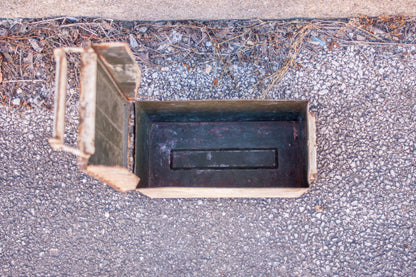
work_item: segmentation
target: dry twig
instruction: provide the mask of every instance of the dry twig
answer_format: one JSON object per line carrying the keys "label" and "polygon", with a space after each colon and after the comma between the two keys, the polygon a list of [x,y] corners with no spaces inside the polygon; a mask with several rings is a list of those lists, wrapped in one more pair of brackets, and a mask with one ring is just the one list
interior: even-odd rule
{"label": "dry twig", "polygon": [[271,75],[262,80],[271,79],[271,81],[267,88],[264,90],[259,99],[265,99],[268,93],[283,77],[286,73],[293,65],[296,58],[302,47],[304,40],[310,29],[314,27],[313,23],[309,23],[301,28],[297,33],[294,41],[290,47],[289,52],[290,57],[286,61],[282,67],[277,71]]}
{"label": "dry twig", "polygon": [[3,57],[0,53],[0,84],[1,84],[3,80],[2,67]]}
{"label": "dry twig", "polygon": [[43,83],[47,82],[45,80],[33,79],[29,80],[24,79],[20,80],[6,80],[2,82],[5,83],[20,83],[24,82],[37,83]]}

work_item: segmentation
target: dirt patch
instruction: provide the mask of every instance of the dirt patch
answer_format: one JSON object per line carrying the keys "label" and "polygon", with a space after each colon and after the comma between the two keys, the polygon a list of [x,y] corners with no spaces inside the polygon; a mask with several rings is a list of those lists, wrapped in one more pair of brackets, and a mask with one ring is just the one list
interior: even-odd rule
{"label": "dirt patch", "polygon": [[[262,97],[266,96],[271,87],[275,86],[288,70],[303,67],[295,59],[301,48],[313,52],[321,48],[332,51],[354,44],[369,44],[378,47],[384,47],[414,44],[416,39],[416,31],[415,18],[395,17],[385,15],[377,17],[360,17],[338,20],[240,20],[218,21],[161,21],[157,22],[119,21],[101,19],[64,17],[41,19],[0,20],[0,104],[23,107],[40,106],[51,109],[53,100],[54,66],[53,49],[58,47],[83,46],[91,42],[123,41],[129,43],[141,69],[157,68],[164,72],[170,64],[182,64],[189,72],[202,65],[207,73],[213,69],[206,61],[216,61],[220,66],[221,75],[212,82],[215,88],[224,76],[231,76],[232,64],[245,63],[255,64],[261,69],[256,74],[256,87],[263,92]],[[69,90],[76,91],[79,83],[79,58],[73,55],[69,57]]]}

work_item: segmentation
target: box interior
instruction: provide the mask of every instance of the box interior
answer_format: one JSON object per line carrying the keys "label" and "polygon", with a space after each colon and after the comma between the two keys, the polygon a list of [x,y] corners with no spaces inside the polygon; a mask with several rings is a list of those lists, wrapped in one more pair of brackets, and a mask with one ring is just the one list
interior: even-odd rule
{"label": "box interior", "polygon": [[136,115],[135,174],[141,178],[138,188],[179,187],[270,188],[308,188],[307,171],[307,115],[308,101],[236,101],[172,101],[160,102],[140,101],[135,103]]}

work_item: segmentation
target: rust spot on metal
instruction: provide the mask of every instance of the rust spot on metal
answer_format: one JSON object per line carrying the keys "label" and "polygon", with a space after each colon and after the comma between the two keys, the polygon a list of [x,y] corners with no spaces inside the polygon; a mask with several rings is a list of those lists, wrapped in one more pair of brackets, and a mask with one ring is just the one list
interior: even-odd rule
{"label": "rust spot on metal", "polygon": [[298,136],[298,128],[297,130],[295,122],[292,122],[293,137],[294,140],[297,140]]}

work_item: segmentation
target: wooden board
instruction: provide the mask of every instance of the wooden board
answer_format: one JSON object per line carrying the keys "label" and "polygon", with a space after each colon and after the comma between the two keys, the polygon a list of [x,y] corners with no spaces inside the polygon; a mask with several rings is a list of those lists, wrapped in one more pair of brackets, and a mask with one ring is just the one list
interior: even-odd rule
{"label": "wooden board", "polygon": [[118,89],[111,78],[107,73],[103,64],[99,62],[97,68],[96,102],[95,125],[95,151],[88,161],[88,165],[97,165],[116,166],[127,167],[127,132],[128,110],[129,104],[127,100]]}
{"label": "wooden board", "polygon": [[137,189],[137,191],[151,198],[294,198],[299,197],[305,193],[308,189],[306,188],[204,188],[186,187],[188,188],[180,187],[165,187],[161,188],[143,188]]}
{"label": "wooden board", "polygon": [[140,179],[134,174],[130,172],[127,168],[114,166],[93,165],[89,165],[83,171],[95,178],[101,181],[106,183],[115,189],[119,191],[124,192],[130,191],[136,189],[138,183]]}

